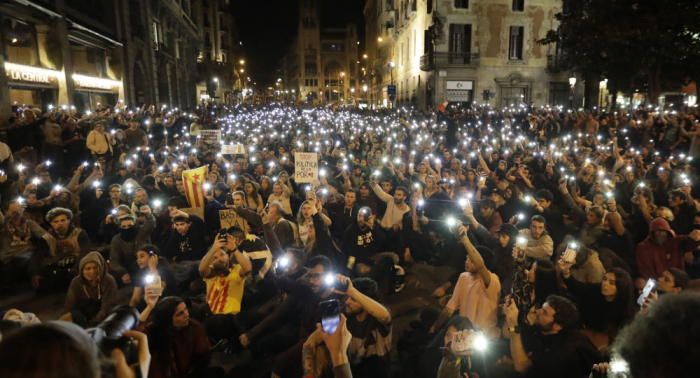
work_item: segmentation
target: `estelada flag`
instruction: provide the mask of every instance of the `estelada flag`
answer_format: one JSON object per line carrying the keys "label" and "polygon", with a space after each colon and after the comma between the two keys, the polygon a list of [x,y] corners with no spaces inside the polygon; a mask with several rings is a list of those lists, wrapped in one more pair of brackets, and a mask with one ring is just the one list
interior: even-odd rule
{"label": "estelada flag", "polygon": [[208,166],[203,166],[195,169],[183,171],[182,175],[187,199],[192,208],[203,208],[205,205],[204,191],[203,186],[206,181],[208,173]]}

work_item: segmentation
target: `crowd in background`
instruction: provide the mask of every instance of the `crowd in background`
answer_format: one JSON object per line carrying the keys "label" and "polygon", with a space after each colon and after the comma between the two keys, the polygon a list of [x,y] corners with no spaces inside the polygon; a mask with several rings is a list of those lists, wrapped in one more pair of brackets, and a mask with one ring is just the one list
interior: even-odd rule
{"label": "crowd in background", "polygon": [[[8,121],[7,143],[0,143],[0,291],[7,293],[35,290],[38,294],[67,293],[60,320],[85,328],[98,326],[119,304],[139,309],[139,331],[146,335],[152,358],[147,374],[158,377],[223,376],[224,369],[211,363],[212,350],[234,356],[234,372],[251,364],[266,364],[274,377],[356,376],[468,377],[582,377],[610,366],[597,364],[621,359],[642,367],[641,344],[628,330],[676,304],[671,297],[683,291],[693,291],[700,274],[700,218],[697,181],[700,164],[700,128],[695,107],[676,110],[647,107],[594,112],[522,105],[505,109],[458,107],[424,111],[408,108],[368,110],[272,103],[229,107],[210,104],[188,111],[144,104],[133,109],[122,105],[81,113],[61,107],[47,111],[20,107]],[[397,333],[386,302],[403,292],[436,297],[434,303],[418,305],[419,319]],[[1,331],[7,345],[38,319],[17,309],[4,309]],[[317,153],[318,171],[311,183],[295,179],[295,153]],[[324,304],[336,299],[343,314],[335,341],[321,328]],[[183,172],[205,166],[204,203],[195,206]],[[229,228],[219,214],[232,210],[242,222]],[[244,145],[243,154],[221,154],[223,145]],[[675,300],[697,305],[697,298],[680,296]],[[220,139],[202,132],[219,130]]]}

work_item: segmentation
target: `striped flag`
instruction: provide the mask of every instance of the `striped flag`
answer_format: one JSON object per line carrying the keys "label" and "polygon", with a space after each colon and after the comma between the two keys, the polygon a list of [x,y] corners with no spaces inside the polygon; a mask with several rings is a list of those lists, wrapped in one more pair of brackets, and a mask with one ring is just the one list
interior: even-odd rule
{"label": "striped flag", "polygon": [[448,100],[446,101],[437,108],[442,112],[444,112],[446,107],[450,101],[451,100]]}
{"label": "striped flag", "polygon": [[203,185],[207,178],[208,170],[208,166],[203,166],[195,169],[183,171],[182,175],[187,199],[192,208],[204,208],[205,204],[204,192]]}

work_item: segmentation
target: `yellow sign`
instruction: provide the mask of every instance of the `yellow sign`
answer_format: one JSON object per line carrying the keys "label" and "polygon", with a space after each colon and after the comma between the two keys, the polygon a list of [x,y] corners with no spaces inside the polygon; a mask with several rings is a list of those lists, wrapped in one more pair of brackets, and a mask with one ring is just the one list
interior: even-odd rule
{"label": "yellow sign", "polygon": [[225,228],[227,229],[231,227],[236,226],[240,228],[245,231],[247,230],[248,226],[247,221],[241,217],[233,210],[220,210],[219,212],[221,228]]}

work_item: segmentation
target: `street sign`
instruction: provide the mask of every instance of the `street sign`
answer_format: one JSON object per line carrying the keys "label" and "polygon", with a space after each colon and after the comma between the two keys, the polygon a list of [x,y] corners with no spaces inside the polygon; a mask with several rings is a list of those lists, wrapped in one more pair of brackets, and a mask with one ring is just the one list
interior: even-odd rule
{"label": "street sign", "polygon": [[389,85],[387,88],[387,94],[390,95],[396,95],[396,85]]}

